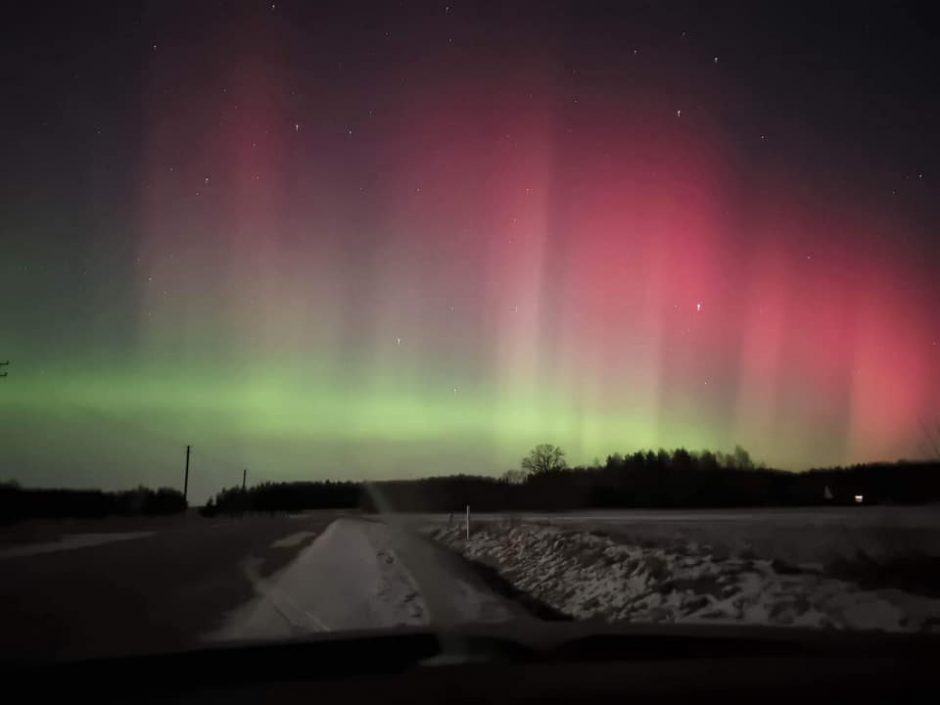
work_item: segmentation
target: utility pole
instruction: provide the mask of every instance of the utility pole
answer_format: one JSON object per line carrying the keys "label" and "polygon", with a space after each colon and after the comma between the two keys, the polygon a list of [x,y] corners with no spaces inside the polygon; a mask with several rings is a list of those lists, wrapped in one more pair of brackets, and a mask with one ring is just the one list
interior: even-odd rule
{"label": "utility pole", "polygon": [[188,480],[189,474],[190,456],[191,446],[187,444],[186,448],[185,463],[184,488],[184,500],[186,500],[188,496]]}
{"label": "utility pole", "polygon": [[246,485],[247,469],[243,469],[243,475],[242,490],[245,491],[246,489]]}
{"label": "utility pole", "polygon": [[[9,366],[10,363],[8,359],[7,361],[1,362],[0,363],[0,367],[4,367]],[[8,373],[5,371],[1,372],[0,373],[0,377],[7,377]]]}

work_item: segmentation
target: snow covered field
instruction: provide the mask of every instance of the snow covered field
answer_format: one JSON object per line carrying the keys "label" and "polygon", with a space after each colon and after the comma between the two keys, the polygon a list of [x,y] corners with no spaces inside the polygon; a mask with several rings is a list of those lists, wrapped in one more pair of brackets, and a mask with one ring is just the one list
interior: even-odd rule
{"label": "snow covered field", "polygon": [[[627,543],[673,547],[679,550],[690,544],[708,544],[717,555],[757,556],[794,563],[817,563],[825,565],[841,559],[854,560],[860,552],[876,559],[914,551],[940,557],[940,506],[910,507],[872,507],[657,510],[600,510],[571,513],[487,513],[471,515],[473,527],[510,520],[541,524],[551,524],[573,530],[604,533]],[[418,523],[447,524],[452,518],[443,514],[428,514],[414,520]],[[463,522],[463,515],[455,515],[452,521]]]}
{"label": "snow covered field", "polygon": [[[575,618],[653,622],[712,622],[903,631],[940,628],[940,596],[932,588],[915,592],[891,586],[891,580],[872,588],[833,576],[833,568],[845,564],[853,553],[867,566],[875,563],[872,554],[885,561],[893,542],[932,531],[930,514],[895,516],[888,525],[875,522],[875,515],[816,512],[765,514],[751,512],[709,513],[706,522],[699,513],[632,513],[512,518],[494,516],[477,518],[468,542],[462,526],[439,520],[427,524],[425,530],[434,539],[469,558],[494,568],[513,586],[554,609]],[[936,568],[936,559],[918,548],[916,568]],[[910,555],[894,544],[896,555]]]}
{"label": "snow covered field", "polygon": [[98,546],[114,542],[125,541],[148,537],[153,535],[153,531],[139,531],[135,532],[81,533],[64,535],[53,541],[26,544],[0,549],[0,559],[25,557]]}

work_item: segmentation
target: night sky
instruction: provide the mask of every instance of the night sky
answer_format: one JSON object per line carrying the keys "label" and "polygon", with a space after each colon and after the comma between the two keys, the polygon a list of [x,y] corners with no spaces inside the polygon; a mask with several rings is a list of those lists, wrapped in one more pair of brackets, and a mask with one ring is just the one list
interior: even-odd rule
{"label": "night sky", "polygon": [[940,23],[915,5],[846,3],[563,3],[279,2],[21,3],[4,11],[0,124],[0,359],[12,361],[0,386],[0,476],[27,484],[113,487],[180,484],[184,445],[193,444],[192,499],[240,481],[243,466],[252,480],[407,477],[458,472],[499,474],[539,441],[561,444],[573,464],[648,447],[747,448],[755,458],[783,468],[925,455],[925,431],[940,419]]}

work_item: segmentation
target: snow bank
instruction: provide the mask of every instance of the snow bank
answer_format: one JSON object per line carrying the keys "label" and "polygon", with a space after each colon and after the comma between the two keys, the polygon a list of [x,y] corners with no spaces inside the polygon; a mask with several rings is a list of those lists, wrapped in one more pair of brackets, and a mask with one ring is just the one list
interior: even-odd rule
{"label": "snow bank", "polygon": [[282,638],[315,631],[364,629],[439,623],[441,619],[473,621],[502,621],[513,617],[512,608],[484,587],[470,574],[461,575],[448,569],[441,550],[381,522],[343,518],[335,521],[288,566],[270,578],[262,578],[258,571],[260,560],[248,559],[242,566],[256,593],[255,599],[232,613],[222,628],[206,637],[212,640]]}
{"label": "snow bank", "polygon": [[514,586],[559,611],[578,619],[599,618],[607,621],[668,622],[728,622],[767,625],[891,630],[895,631],[940,628],[940,600],[913,595],[896,590],[866,591],[851,583],[827,577],[819,572],[768,560],[715,557],[706,546],[690,544],[683,549],[620,543],[608,536],[533,524],[487,524],[477,529],[468,542],[459,528],[430,528],[430,536],[471,558],[492,565]]}

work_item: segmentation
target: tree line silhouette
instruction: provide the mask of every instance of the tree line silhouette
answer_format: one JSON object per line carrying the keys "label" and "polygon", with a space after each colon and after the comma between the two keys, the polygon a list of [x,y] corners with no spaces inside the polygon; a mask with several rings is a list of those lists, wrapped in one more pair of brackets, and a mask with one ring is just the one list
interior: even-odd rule
{"label": "tree line silhouette", "polygon": [[298,511],[308,509],[333,508],[353,508],[359,506],[362,487],[360,483],[323,481],[319,482],[262,483],[245,489],[241,486],[224,489],[210,499],[200,511],[204,516],[213,516],[217,514],[235,514],[250,511]]}
{"label": "tree line silhouette", "polygon": [[[745,507],[844,505],[865,504],[922,504],[940,501],[940,461],[859,464],[849,467],[818,468],[800,472],[780,471],[754,463],[746,451],[737,447],[733,453],[693,452],[684,449],[635,452],[627,455],[614,454],[590,466],[568,467],[563,450],[550,444],[541,444],[522,460],[519,467],[498,477],[457,475],[364,483],[345,481],[264,483],[245,488],[239,486],[221,490],[199,511],[206,516],[252,512],[296,511],[327,508],[411,512],[461,512],[469,504],[474,511],[554,511],[587,509]],[[152,489],[144,487],[123,491],[23,488],[13,482],[0,483],[0,524],[30,518],[97,517],[139,515],[166,515],[184,512],[188,505],[181,491],[169,488]]]}
{"label": "tree line silhouette", "polygon": [[562,449],[543,443],[524,458],[519,470],[510,470],[500,477],[457,475],[372,483],[335,482],[266,483],[249,488],[233,487],[219,492],[202,511],[206,514],[333,508],[357,508],[367,511],[460,512],[469,504],[475,511],[523,511],[632,508],[677,508],[847,505],[862,504],[919,504],[940,501],[940,462],[876,463],[793,472],[767,468],[753,462],[746,450],[737,447],[733,453],[693,452],[684,449],[651,451],[609,455],[604,463],[568,468]]}
{"label": "tree line silhouette", "polygon": [[0,523],[8,523],[29,518],[98,518],[107,516],[154,515],[166,515],[184,512],[188,507],[182,492],[169,488],[150,489],[142,486],[132,490],[114,491],[65,489],[23,488],[16,482],[0,483]]}

